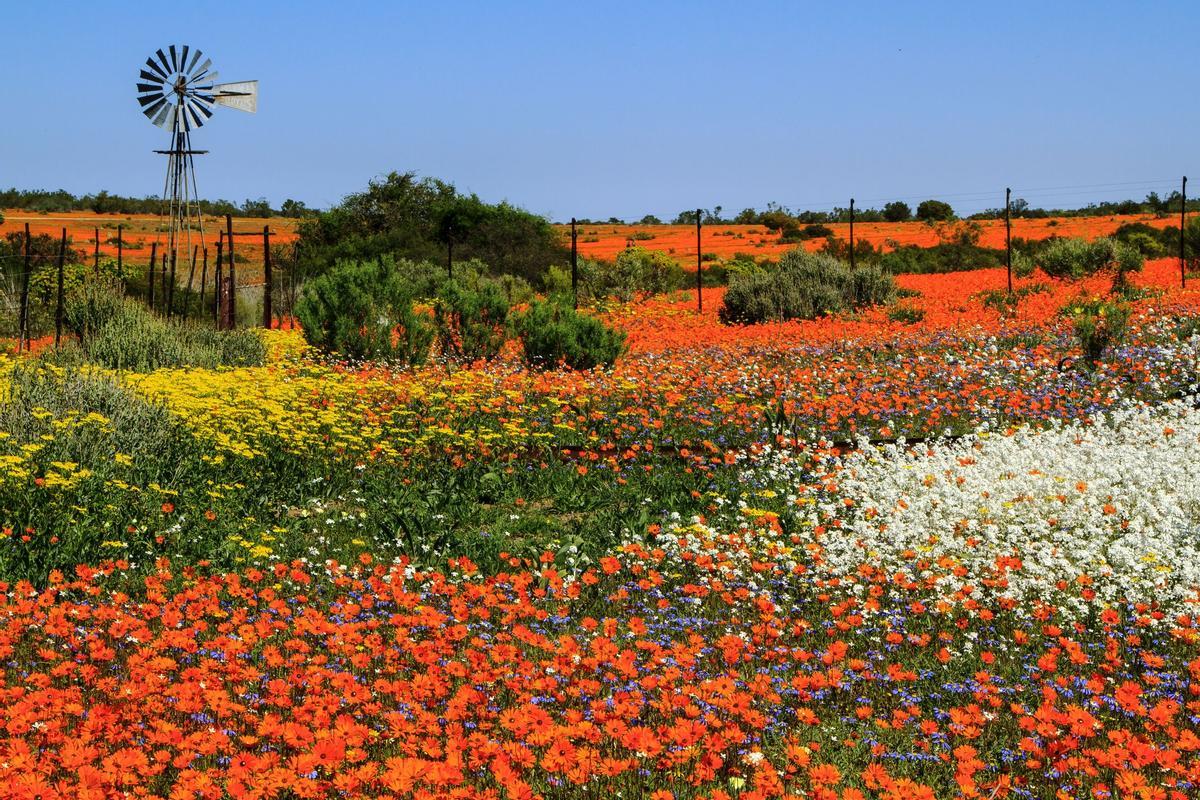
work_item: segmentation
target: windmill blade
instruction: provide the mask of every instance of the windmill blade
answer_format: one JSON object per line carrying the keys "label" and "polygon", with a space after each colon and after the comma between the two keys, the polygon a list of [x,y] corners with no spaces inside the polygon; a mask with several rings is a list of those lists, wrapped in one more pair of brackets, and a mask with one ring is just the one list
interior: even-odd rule
{"label": "windmill blade", "polygon": [[175,45],[170,45],[169,50],[171,58],[172,70],[174,72],[178,72],[179,70],[178,62]]}
{"label": "windmill blade", "polygon": [[139,77],[144,80],[150,81],[161,85],[166,81],[158,74],[149,72],[143,69],[139,73]]}
{"label": "windmill blade", "polygon": [[156,51],[157,56],[163,67],[164,79],[167,79],[173,70],[161,48]]}
{"label": "windmill blade", "polygon": [[165,99],[164,95],[159,91],[157,94],[145,95],[138,98],[138,101],[143,108],[144,109],[152,103]]}
{"label": "windmill blade", "polygon": [[156,114],[167,102],[166,97],[158,99],[153,105],[143,109],[143,113],[153,122]]}
{"label": "windmill blade", "polygon": [[151,92],[153,93],[162,94],[162,84],[153,84],[137,83],[137,88],[138,92],[143,93]]}
{"label": "windmill blade", "polygon": [[194,70],[189,70],[190,78],[189,76],[189,81],[196,80],[211,67],[212,63],[211,59],[206,59],[200,67]]}
{"label": "windmill blade", "polygon": [[195,78],[189,79],[188,85],[200,88],[206,87],[211,88],[220,74],[214,71],[210,73],[197,75]]}
{"label": "windmill blade", "polygon": [[189,46],[185,45],[182,48],[178,64],[178,71],[182,73],[186,73],[185,67],[188,59],[189,51]]}
{"label": "windmill blade", "polygon": [[152,123],[159,127],[166,127],[165,123],[166,123],[173,109],[173,106],[164,100],[163,102],[163,106],[152,120]]}
{"label": "windmill blade", "polygon": [[168,78],[167,74],[153,61],[153,58],[147,58],[146,64],[160,80],[165,82]]}
{"label": "windmill blade", "polygon": [[202,55],[202,52],[198,49],[194,49],[191,62],[184,71],[187,74],[191,74],[196,64]]}
{"label": "windmill blade", "polygon": [[193,104],[190,100],[184,100],[185,116],[189,124],[189,128],[199,128],[204,124],[205,118],[201,117],[197,110],[197,106]]}
{"label": "windmill blade", "polygon": [[208,106],[208,103],[201,98],[193,98],[192,100],[194,104],[193,111],[197,110],[204,114],[204,120],[211,118],[212,112]]}
{"label": "windmill blade", "polygon": [[257,109],[258,87],[258,80],[219,84],[214,87],[214,103],[223,106],[249,113],[256,113]]}

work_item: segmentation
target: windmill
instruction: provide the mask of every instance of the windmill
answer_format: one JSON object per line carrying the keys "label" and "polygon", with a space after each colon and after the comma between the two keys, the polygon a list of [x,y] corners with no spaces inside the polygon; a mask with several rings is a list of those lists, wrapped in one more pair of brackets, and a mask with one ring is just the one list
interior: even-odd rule
{"label": "windmill", "polygon": [[191,130],[201,127],[212,115],[214,106],[222,106],[254,114],[257,109],[258,81],[216,84],[218,73],[212,70],[212,62],[197,49],[172,45],[165,51],[160,49],[144,63],[137,82],[138,101],[145,116],[156,125],[171,132],[170,149],[154,151],[169,157],[162,199],[163,212],[167,217],[164,259],[169,252],[172,266],[172,290],[174,285],[174,267],[178,248],[183,246],[185,259],[193,252],[193,232],[199,247],[204,248],[203,221],[198,203],[193,156],[208,152],[191,148]]}

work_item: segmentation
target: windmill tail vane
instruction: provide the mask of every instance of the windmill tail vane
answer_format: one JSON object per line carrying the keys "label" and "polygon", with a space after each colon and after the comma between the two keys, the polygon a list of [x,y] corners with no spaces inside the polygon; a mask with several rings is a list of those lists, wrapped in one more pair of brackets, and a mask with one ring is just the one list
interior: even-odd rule
{"label": "windmill tail vane", "polygon": [[166,247],[162,250],[165,266],[168,252],[173,266],[178,248],[184,248],[184,259],[193,253],[193,232],[198,238],[198,246],[204,248],[204,234],[196,187],[194,157],[208,151],[192,149],[191,132],[203,126],[213,115],[214,107],[224,107],[250,113],[257,112],[258,81],[218,83],[219,74],[212,69],[212,60],[195,47],[170,45],[166,50],[158,49],[141,67],[136,88],[142,113],[154,124],[171,132],[170,149],[154,151],[169,157],[162,198],[161,215],[167,217],[164,225],[160,225],[159,236],[166,233]]}

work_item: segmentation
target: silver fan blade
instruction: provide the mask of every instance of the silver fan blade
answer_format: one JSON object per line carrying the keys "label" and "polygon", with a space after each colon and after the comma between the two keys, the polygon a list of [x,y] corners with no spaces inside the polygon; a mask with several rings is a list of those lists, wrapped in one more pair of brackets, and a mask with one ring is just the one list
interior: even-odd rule
{"label": "silver fan blade", "polygon": [[203,125],[204,120],[197,111],[197,107],[189,100],[185,100],[185,115],[189,123],[189,128],[198,128]]}
{"label": "silver fan blade", "polygon": [[196,64],[202,55],[202,53],[199,49],[195,49],[190,63],[184,71],[187,74],[191,74]]}
{"label": "silver fan blade", "polygon": [[160,48],[155,52],[164,69],[164,78],[169,77],[173,70],[162,50]]}
{"label": "silver fan blade", "polygon": [[197,75],[195,78],[189,79],[188,84],[191,87],[211,87],[219,76],[219,73],[214,71],[210,73]]}
{"label": "silver fan blade", "polygon": [[176,46],[170,45],[168,49],[170,53],[172,69],[173,72],[178,72],[179,68],[176,50]]}
{"label": "silver fan blade", "polygon": [[219,84],[214,87],[214,100],[215,104],[254,114],[257,110],[258,88],[258,80]]}
{"label": "silver fan blade", "polygon": [[166,127],[166,123],[170,117],[173,107],[172,105],[164,101],[164,104],[158,113],[151,121],[157,126],[165,128]]}
{"label": "silver fan blade", "polygon": [[160,85],[165,81],[159,74],[149,72],[145,70],[141,70],[139,73],[139,77],[143,80],[151,81]]}
{"label": "silver fan blade", "polygon": [[152,58],[148,58],[145,63],[161,81],[166,81],[168,78],[167,74],[154,62]]}
{"label": "silver fan blade", "polygon": [[142,96],[138,98],[138,101],[143,108],[148,106],[165,98],[161,92],[157,92],[155,93]]}
{"label": "silver fan blade", "polygon": [[212,63],[211,59],[206,59],[198,69],[193,70],[189,70],[190,77],[189,80],[194,80],[204,73],[211,67]]}
{"label": "silver fan blade", "polygon": [[167,102],[165,98],[160,98],[152,105],[143,109],[144,114],[153,121],[155,116],[166,102]]}
{"label": "silver fan blade", "polygon": [[188,58],[190,46],[184,45],[182,48],[178,64],[178,71],[185,74],[185,68]]}
{"label": "silver fan blade", "polygon": [[161,84],[154,84],[139,83],[136,84],[138,93],[155,93],[162,94],[162,88]]}

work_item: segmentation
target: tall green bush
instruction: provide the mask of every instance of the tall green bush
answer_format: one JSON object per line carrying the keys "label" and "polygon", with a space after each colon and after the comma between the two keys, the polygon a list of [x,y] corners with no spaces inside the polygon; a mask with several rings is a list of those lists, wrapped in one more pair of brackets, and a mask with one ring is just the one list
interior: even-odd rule
{"label": "tall green bush", "polygon": [[724,322],[746,324],[794,319],[809,319],[854,308],[888,302],[896,295],[893,277],[872,264],[852,270],[843,262],[823,253],[809,253],[800,248],[785,253],[775,270],[732,275],[719,315]]}
{"label": "tall green bush", "polygon": [[549,302],[536,302],[517,320],[517,331],[524,348],[524,357],[527,363],[535,368],[548,369],[561,365],[580,370],[591,369],[602,365],[610,368],[626,349],[625,332],[607,326],[597,318],[577,313],[570,306]]}
{"label": "tall green bush", "polygon": [[307,341],[321,350],[354,359],[396,359],[412,365],[425,363],[434,337],[434,328],[427,316],[414,310],[414,291],[398,272],[396,262],[388,255],[375,260],[339,262],[326,273],[307,282],[297,305],[297,314]]}
{"label": "tall green bush", "polygon": [[442,355],[456,360],[471,362],[481,359],[491,359],[499,354],[507,337],[509,303],[501,287],[493,282],[482,282],[477,290],[467,289],[452,282],[445,285],[434,302],[435,322],[439,349]]}
{"label": "tall green bush", "polygon": [[1117,291],[1125,287],[1129,273],[1141,271],[1145,258],[1136,247],[1112,238],[1100,238],[1090,242],[1079,238],[1065,238],[1051,241],[1038,252],[1037,260],[1043,271],[1052,278],[1063,280],[1076,280],[1095,275],[1108,273],[1113,275],[1112,291]]}

